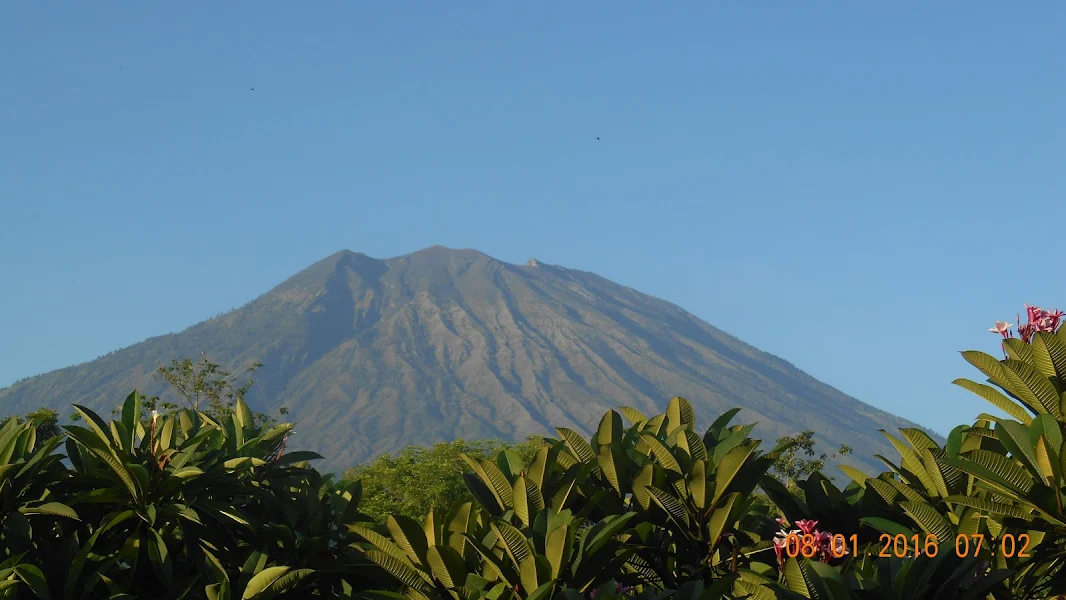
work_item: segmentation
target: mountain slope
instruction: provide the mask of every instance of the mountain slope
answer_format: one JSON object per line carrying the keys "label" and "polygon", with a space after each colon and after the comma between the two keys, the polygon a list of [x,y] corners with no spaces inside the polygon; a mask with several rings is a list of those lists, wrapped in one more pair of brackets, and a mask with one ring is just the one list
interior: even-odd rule
{"label": "mountain slope", "polygon": [[285,405],[298,426],[294,444],[323,453],[325,469],[340,469],[384,451],[459,437],[518,439],[564,426],[588,432],[606,410],[627,404],[646,412],[657,412],[675,394],[691,400],[703,426],[732,406],[744,407],[737,421],[761,423],[756,431],[768,441],[809,428],[827,445],[849,444],[863,455],[851,463],[869,468],[872,453],[895,454],[876,430],[914,426],[825,385],[778,358],[757,350],[671,304],[588,273],[530,261],[527,265],[507,264],[473,250],[452,250],[438,246],[384,261],[344,250],[313,265],[241,308],[176,334],[155,337],[93,361],[24,380],[0,392],[0,406],[9,414],[47,406],[67,412],[72,402],[107,412],[135,387],[151,394],[165,390],[153,370],[174,358],[197,357],[202,351],[234,372],[256,360],[265,363],[248,398],[253,407],[268,411]]}

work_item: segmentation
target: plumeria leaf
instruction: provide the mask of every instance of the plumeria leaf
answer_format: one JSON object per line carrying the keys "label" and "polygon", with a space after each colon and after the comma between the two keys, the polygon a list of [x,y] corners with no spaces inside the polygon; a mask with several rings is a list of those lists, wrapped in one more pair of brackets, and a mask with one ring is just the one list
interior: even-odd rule
{"label": "plumeria leaf", "polygon": [[631,421],[635,425],[640,424],[648,419],[639,411],[630,407],[622,407],[620,410],[621,414]]}
{"label": "plumeria leaf", "polygon": [[24,514],[36,514],[58,516],[76,520],[80,520],[75,510],[67,505],[59,502],[49,502],[33,507],[21,507],[17,510]]}
{"label": "plumeria leaf", "polygon": [[557,428],[556,430],[565,441],[568,447],[579,460],[586,464],[590,464],[595,461],[596,455],[591,446],[576,432],[567,428]]}
{"label": "plumeria leaf", "polygon": [[1033,416],[1021,405],[1007,397],[994,387],[974,382],[967,379],[959,378],[952,383],[968,390],[980,396],[992,404],[1012,417],[1024,423],[1029,423]]}

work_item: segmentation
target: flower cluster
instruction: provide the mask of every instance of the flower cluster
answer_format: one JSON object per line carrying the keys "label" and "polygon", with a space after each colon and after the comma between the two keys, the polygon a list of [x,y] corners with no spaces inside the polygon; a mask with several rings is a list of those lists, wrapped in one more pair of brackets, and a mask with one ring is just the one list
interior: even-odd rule
{"label": "flower cluster", "polygon": [[841,536],[835,536],[829,532],[819,531],[816,527],[819,521],[809,520],[797,520],[794,525],[799,529],[785,530],[788,525],[786,520],[778,517],[777,522],[782,527],[773,540],[773,547],[779,564],[783,569],[786,556],[803,556],[827,563],[833,558],[848,554],[845,539]]}
{"label": "flower cluster", "polygon": [[[1050,311],[1034,305],[1032,306],[1026,304],[1027,322],[1023,325],[1020,319],[1020,315],[1016,316],[1018,335],[1023,342],[1030,343],[1034,334],[1038,332],[1056,332],[1061,324],[1066,313],[1058,309]],[[990,332],[999,334],[1005,339],[1013,338],[1012,325],[1006,321],[997,321]]]}

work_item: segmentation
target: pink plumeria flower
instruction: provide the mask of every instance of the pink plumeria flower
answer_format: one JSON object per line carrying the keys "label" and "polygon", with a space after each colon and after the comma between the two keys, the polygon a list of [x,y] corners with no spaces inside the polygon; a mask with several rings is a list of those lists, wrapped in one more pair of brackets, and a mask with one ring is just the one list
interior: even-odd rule
{"label": "pink plumeria flower", "polygon": [[818,521],[810,520],[799,520],[794,524],[805,534],[813,534],[814,530],[818,523]]}
{"label": "pink plumeria flower", "polygon": [[1038,323],[1037,328],[1040,331],[1054,332],[1057,328],[1064,315],[1064,313],[1060,310],[1051,311],[1043,310]]}
{"label": "pink plumeria flower", "polygon": [[776,536],[773,540],[773,547],[774,551],[779,563],[782,563],[784,560],[784,553],[785,543],[784,539]]}
{"label": "pink plumeria flower", "polygon": [[1034,334],[1041,331],[1054,333],[1059,327],[1062,322],[1063,318],[1066,314],[1059,310],[1050,311],[1034,305],[1030,305],[1026,304],[1027,322],[1023,325],[1020,320],[1020,315],[1016,316],[1019,338],[1025,342],[1030,343]]}
{"label": "pink plumeria flower", "polygon": [[997,321],[994,327],[989,330],[990,332],[995,333],[999,333],[1005,340],[1010,336],[1010,330],[1012,326],[1009,322],[1003,321]]}
{"label": "pink plumeria flower", "polygon": [[830,535],[829,542],[831,550],[831,556],[840,556],[849,554],[847,547],[846,540],[841,538],[835,538],[835,544],[834,542],[834,538]]}
{"label": "pink plumeria flower", "polygon": [[797,529],[796,531],[785,533],[787,532],[781,531],[773,540],[773,548],[779,564],[783,568],[785,561],[785,553],[788,541],[788,535],[793,534],[797,535],[800,533]]}

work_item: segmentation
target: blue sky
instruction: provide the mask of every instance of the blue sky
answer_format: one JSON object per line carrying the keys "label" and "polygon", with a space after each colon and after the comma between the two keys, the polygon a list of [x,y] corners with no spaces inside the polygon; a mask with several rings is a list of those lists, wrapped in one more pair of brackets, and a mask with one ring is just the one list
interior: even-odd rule
{"label": "blue sky", "polygon": [[476,248],[508,262],[541,261],[592,271],[674,303],[860,399],[943,432],[991,407],[949,383],[957,377],[981,378],[957,353],[970,348],[997,353],[991,322],[1015,316],[1025,302],[1066,308],[1062,268],[1066,175],[1066,4],[769,2],[320,2],[192,3],[4,2],[0,12],[0,384],[88,359],[240,306],[307,265],[343,247],[386,258],[435,244]]}

